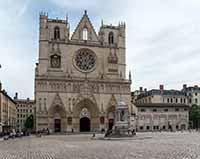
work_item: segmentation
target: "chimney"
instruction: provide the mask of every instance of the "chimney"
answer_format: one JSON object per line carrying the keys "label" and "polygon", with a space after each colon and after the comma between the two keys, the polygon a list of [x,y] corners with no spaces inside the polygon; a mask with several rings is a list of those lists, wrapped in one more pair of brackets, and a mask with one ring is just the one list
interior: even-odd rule
{"label": "chimney", "polygon": [[16,91],[14,99],[18,99],[18,93]]}
{"label": "chimney", "polygon": [[164,85],[160,85],[159,87],[161,92],[162,91],[164,90]]}
{"label": "chimney", "polygon": [[139,87],[140,94],[143,90],[143,87]]}
{"label": "chimney", "polygon": [[2,89],[2,83],[0,81],[0,92]]}
{"label": "chimney", "polygon": [[187,84],[183,84],[183,90],[186,90],[187,86]]}
{"label": "chimney", "polygon": [[145,88],[144,90],[145,94],[147,92],[147,88]]}
{"label": "chimney", "polygon": [[195,88],[198,88],[198,85],[194,85]]}

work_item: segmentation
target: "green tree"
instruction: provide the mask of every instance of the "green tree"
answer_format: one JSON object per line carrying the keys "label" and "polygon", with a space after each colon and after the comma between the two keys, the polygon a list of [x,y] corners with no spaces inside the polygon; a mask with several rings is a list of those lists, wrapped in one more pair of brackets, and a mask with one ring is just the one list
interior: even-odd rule
{"label": "green tree", "polygon": [[34,122],[34,118],[32,113],[26,120],[24,124],[25,129],[28,130],[33,130]]}
{"label": "green tree", "polygon": [[200,106],[196,105],[192,105],[192,107],[189,114],[189,118],[192,124],[192,127],[195,128],[199,128],[200,126]]}

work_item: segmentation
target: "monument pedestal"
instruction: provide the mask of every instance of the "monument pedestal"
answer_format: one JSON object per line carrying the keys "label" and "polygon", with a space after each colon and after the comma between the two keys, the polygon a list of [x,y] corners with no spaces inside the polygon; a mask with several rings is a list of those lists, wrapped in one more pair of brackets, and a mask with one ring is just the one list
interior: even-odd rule
{"label": "monument pedestal", "polygon": [[115,123],[112,130],[108,131],[105,135],[105,137],[128,137],[133,136],[127,132],[129,132],[129,116],[128,105],[127,105],[122,101],[121,101],[116,105],[115,112]]}

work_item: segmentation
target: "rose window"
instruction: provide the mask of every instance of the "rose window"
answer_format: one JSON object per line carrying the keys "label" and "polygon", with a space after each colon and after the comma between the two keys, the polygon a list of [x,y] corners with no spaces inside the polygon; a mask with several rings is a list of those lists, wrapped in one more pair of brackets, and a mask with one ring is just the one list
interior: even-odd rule
{"label": "rose window", "polygon": [[75,63],[78,68],[79,69],[83,71],[90,71],[95,67],[96,61],[96,56],[91,50],[87,49],[82,49],[80,50],[79,50],[75,57]]}

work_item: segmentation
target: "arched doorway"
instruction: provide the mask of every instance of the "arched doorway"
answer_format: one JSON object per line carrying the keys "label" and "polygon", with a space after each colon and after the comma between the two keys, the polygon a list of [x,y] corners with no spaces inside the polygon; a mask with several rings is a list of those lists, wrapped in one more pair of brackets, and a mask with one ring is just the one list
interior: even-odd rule
{"label": "arched doorway", "polygon": [[73,125],[74,129],[81,132],[94,131],[99,129],[100,124],[99,119],[99,115],[98,117],[99,111],[97,105],[93,103],[93,101],[89,99],[83,99],[78,102],[73,110],[74,110],[73,115],[74,120]]}
{"label": "arched doorway", "polygon": [[89,132],[90,130],[90,119],[87,117],[82,117],[80,120],[80,132]]}
{"label": "arched doorway", "polygon": [[107,110],[108,112],[108,129],[111,130],[112,130],[114,125],[115,113],[114,114],[115,110],[115,108],[116,107],[112,106]]}
{"label": "arched doorway", "polygon": [[111,130],[112,130],[112,129],[114,125],[114,119],[109,119],[108,124],[108,129]]}
{"label": "arched doorway", "polygon": [[56,94],[49,109],[48,110],[48,127],[45,128],[48,128],[50,131],[55,132],[65,132],[67,127],[66,111],[63,103],[61,98],[59,94]]}
{"label": "arched doorway", "polygon": [[54,122],[54,128],[55,132],[61,132],[61,119],[55,119]]}
{"label": "arched doorway", "polygon": [[66,131],[66,123],[67,125],[66,113],[63,107],[62,107],[58,105],[55,106],[51,108],[50,108],[48,116],[49,117],[48,121],[49,119],[49,126],[48,128],[54,132],[62,132]]}

